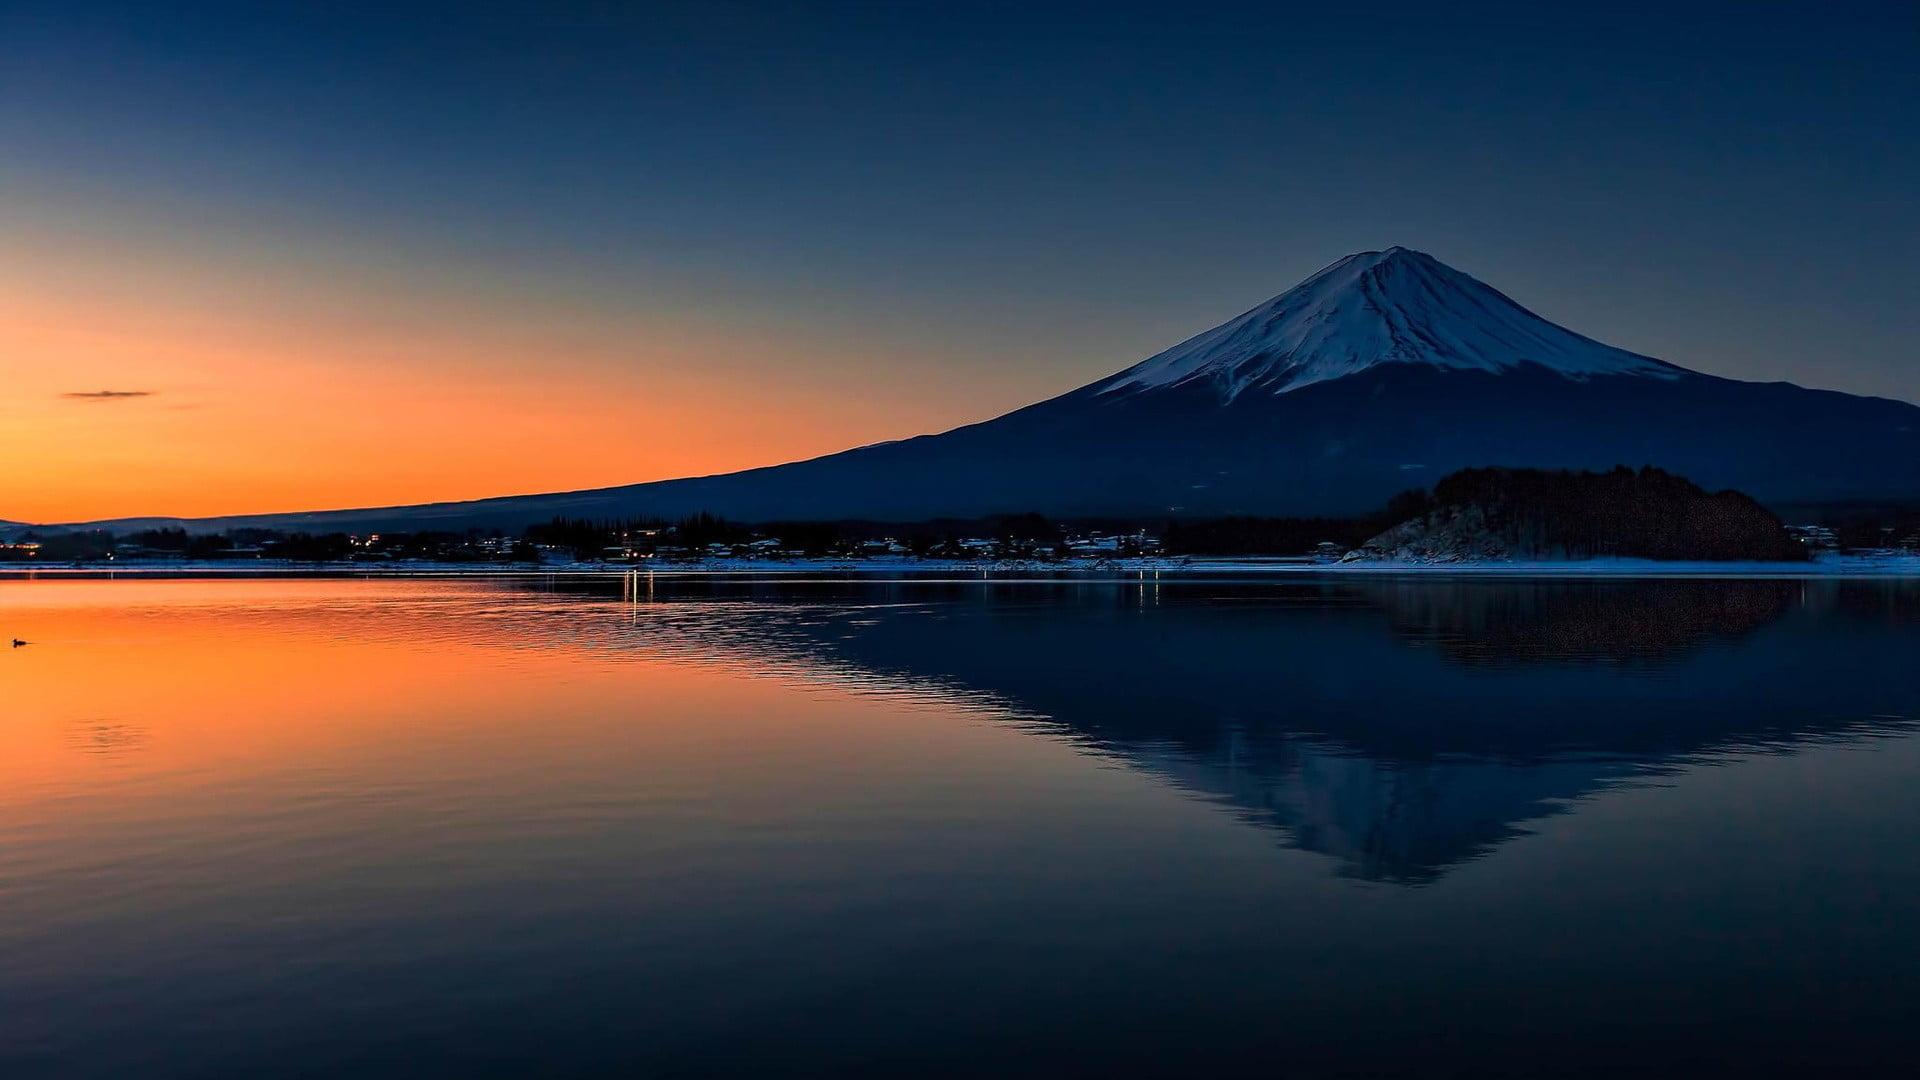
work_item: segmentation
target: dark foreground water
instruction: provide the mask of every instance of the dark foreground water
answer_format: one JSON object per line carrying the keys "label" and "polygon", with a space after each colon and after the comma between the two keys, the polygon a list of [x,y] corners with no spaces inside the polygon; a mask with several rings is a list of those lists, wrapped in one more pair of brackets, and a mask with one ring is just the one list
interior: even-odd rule
{"label": "dark foreground water", "polygon": [[1006,584],[646,582],[515,581],[0,581],[0,635],[35,642],[0,654],[0,1076],[854,1075],[1454,1075],[1906,1073],[1920,1047],[1920,588],[1912,583],[1756,581]]}

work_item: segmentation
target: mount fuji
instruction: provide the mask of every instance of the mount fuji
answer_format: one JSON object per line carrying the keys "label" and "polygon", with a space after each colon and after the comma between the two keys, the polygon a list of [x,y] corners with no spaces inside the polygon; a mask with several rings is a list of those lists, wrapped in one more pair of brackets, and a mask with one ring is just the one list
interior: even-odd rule
{"label": "mount fuji", "polygon": [[1224,405],[1247,393],[1280,394],[1392,364],[1412,364],[1447,370],[1505,373],[1535,366],[1577,380],[1599,375],[1641,375],[1668,380],[1684,374],[1683,369],[1595,342],[1541,319],[1497,291],[1421,253],[1396,246],[1385,251],[1358,253],[1337,261],[1276,298],[1093,386],[1100,395],[1134,394],[1198,384],[1216,389]]}
{"label": "mount fuji", "polygon": [[645,515],[671,517],[704,510],[741,520],[853,518],[907,520],[1034,510],[1057,516],[1275,515],[1344,514],[1375,508],[1394,492],[1429,484],[1456,468],[1492,465],[1592,469],[1653,464],[1712,488],[1733,487],[1775,503],[1920,497],[1920,406],[1886,399],[1711,376],[1600,343],[1541,318],[1487,285],[1422,253],[1396,247],[1347,256],[1266,303],[1105,379],[982,423],[798,462],[728,474],[578,492],[396,508],[195,520],[188,528],[265,527],[337,530],[514,527],[562,516],[602,519]]}

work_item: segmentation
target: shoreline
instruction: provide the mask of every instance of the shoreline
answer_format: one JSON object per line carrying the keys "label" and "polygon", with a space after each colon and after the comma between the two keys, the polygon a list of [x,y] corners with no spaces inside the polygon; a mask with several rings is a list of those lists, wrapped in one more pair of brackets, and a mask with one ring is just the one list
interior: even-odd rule
{"label": "shoreline", "polygon": [[1825,556],[1806,563],[1670,561],[1611,559],[1568,561],[1543,560],[1440,563],[1402,561],[1324,562],[1301,558],[1116,559],[1076,564],[987,561],[800,559],[768,560],[736,559],[640,566],[581,563],[520,564],[398,563],[394,564],[190,561],[99,564],[0,565],[0,581],[45,578],[107,580],[123,578],[322,577],[397,578],[603,577],[702,578],[751,577],[757,580],[790,576],[807,580],[1034,583],[1249,578],[1421,577],[1638,579],[1647,578],[1808,579],[1920,579],[1920,554]]}

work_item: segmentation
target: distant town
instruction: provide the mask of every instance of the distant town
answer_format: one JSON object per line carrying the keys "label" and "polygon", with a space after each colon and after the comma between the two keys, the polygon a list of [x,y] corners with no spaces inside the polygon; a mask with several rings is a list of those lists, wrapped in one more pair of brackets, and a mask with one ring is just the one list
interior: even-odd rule
{"label": "distant town", "polygon": [[1355,562],[1448,563],[1629,558],[1658,560],[1803,562],[1827,555],[1920,555],[1920,507],[1839,507],[1808,515],[1819,519],[1794,525],[1737,491],[1708,492],[1659,468],[1618,468],[1606,472],[1512,469],[1460,470],[1425,490],[1403,491],[1374,512],[1347,518],[1230,517],[1155,521],[1055,520],[1037,513],[906,523],[823,521],[740,523],[705,512],[674,521],[554,519],[513,531],[498,529],[320,534],[252,528],[212,532],[173,527],[116,531],[104,527],[12,526],[0,533],[0,564],[85,567],[130,567],[186,564],[365,565],[690,567],[829,562],[1109,565],[1140,560],[1172,561],[1249,557],[1311,563]]}
{"label": "distant town", "polygon": [[[1314,563],[1349,561],[1362,545],[1346,522],[1243,518],[1104,529],[1050,522],[1033,515],[977,522],[972,530],[943,531],[937,526],[905,526],[886,531],[865,531],[832,524],[800,523],[787,527],[747,527],[704,515],[683,522],[598,524],[558,520],[510,534],[498,531],[332,534],[319,535],[243,529],[217,534],[192,534],[180,529],[152,529],[119,534],[98,530],[71,532],[28,530],[0,544],[0,565],[161,567],[186,564],[283,565],[448,565],[474,568],[601,565],[611,567],[698,567],[807,561],[1103,565],[1142,560],[1186,561],[1194,558],[1255,557]],[[1847,528],[1802,523],[1785,529],[1810,554],[1920,554],[1920,525],[1904,532],[1890,525]],[[1317,524],[1328,537],[1307,542]]]}
{"label": "distant town", "polygon": [[[187,562],[325,564],[581,565],[598,564],[621,566],[814,559],[873,560],[1087,562],[1166,555],[1165,530],[1074,528],[1028,515],[970,523],[970,530],[925,526],[881,530],[817,523],[752,527],[701,514],[683,521],[594,523],[559,519],[514,533],[492,530],[315,535],[243,528],[216,534],[193,534],[181,529],[148,529],[131,532],[28,530],[0,545],[0,562],[75,565],[158,565]],[[1317,554],[1337,559],[1347,548],[1328,540]]]}

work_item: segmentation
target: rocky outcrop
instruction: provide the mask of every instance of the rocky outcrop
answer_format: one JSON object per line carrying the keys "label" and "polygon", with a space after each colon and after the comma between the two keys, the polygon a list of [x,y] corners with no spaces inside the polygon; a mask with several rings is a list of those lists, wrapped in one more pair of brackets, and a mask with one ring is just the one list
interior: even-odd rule
{"label": "rocky outcrop", "polygon": [[1348,553],[1342,562],[1379,560],[1444,563],[1499,561],[1514,557],[1514,549],[1491,527],[1485,508],[1470,505],[1461,507],[1444,507],[1398,525],[1370,539],[1360,548]]}

